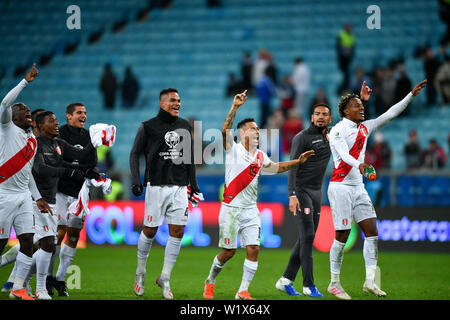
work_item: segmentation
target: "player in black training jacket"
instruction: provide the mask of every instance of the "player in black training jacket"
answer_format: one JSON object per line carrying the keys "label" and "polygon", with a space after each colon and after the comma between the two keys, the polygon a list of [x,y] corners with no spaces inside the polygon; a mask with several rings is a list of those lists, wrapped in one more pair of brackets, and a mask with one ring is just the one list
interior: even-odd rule
{"label": "player in black training jacket", "polygon": [[169,282],[172,269],[176,261],[180,248],[185,226],[188,219],[188,204],[187,187],[189,183],[193,192],[199,192],[195,172],[192,135],[192,129],[188,121],[179,117],[181,102],[177,89],[169,88],[160,91],[160,108],[156,117],[142,123],[138,130],[130,155],[130,167],[132,178],[132,191],[137,197],[143,193],[143,186],[140,179],[139,166],[139,159],[141,155],[145,155],[146,165],[144,182],[146,185],[144,226],[138,241],[137,256],[138,260],[134,287],[135,294],[139,296],[143,295],[147,259],[157,230],[162,223],[164,218],[169,227],[169,238],[166,245],[163,269],[156,282],[162,289],[163,298],[169,299],[173,298]]}
{"label": "player in black training jacket", "polygon": [[38,189],[44,199],[51,207],[55,214],[43,213],[34,205],[35,225],[36,232],[34,238],[35,241],[39,241],[40,249],[34,253],[36,256],[36,271],[37,275],[36,286],[36,299],[51,299],[46,288],[46,279],[52,255],[55,250],[55,241],[57,234],[57,216],[55,210],[57,185],[60,178],[67,179],[80,182],[84,181],[85,173],[78,169],[79,165],[66,162],[62,158],[78,158],[82,160],[90,155],[91,151],[95,149],[91,143],[83,150],[72,146],[64,140],[56,138],[59,132],[57,117],[50,111],[45,111],[36,116],[36,124],[39,129],[41,134],[37,137],[38,145],[32,172]]}
{"label": "player in black training jacket", "polygon": [[[68,296],[65,286],[64,280],[68,267],[71,263],[75,254],[80,232],[84,225],[84,216],[69,215],[67,211],[71,203],[77,199],[80,190],[84,182],[76,179],[60,179],[58,183],[58,191],[56,195],[56,212],[58,216],[58,242],[51,263],[49,270],[53,270],[55,256],[60,255],[60,261],[57,273],[55,278],[52,276],[53,272],[49,272],[47,289],[51,295],[53,286],[58,290],[59,296]],[[59,127],[59,138],[66,141],[71,145],[82,150],[89,146],[91,142],[89,131],[84,128],[87,118],[85,106],[81,103],[70,103],[66,109],[66,114],[67,124],[63,125]],[[81,159],[79,156],[67,154],[63,157],[64,161],[77,165],[79,169],[84,171],[90,176],[87,178],[98,178],[99,176],[96,170],[97,162],[97,152],[95,148],[89,151],[87,156]],[[67,237],[65,243],[61,245],[61,243],[67,231]]]}

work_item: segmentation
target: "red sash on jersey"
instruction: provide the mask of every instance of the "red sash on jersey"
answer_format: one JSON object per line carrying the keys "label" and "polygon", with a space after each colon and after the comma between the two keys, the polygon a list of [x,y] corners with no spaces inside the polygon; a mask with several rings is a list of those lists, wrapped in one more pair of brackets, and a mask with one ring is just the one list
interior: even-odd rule
{"label": "red sash on jersey", "polygon": [[33,135],[27,140],[27,144],[18,152],[6,162],[0,166],[0,184],[6,181],[12,176],[18,172],[32,159],[34,155],[36,150],[37,142]]}
{"label": "red sash on jersey", "polygon": [[248,186],[257,175],[263,164],[263,152],[259,151],[254,161],[237,176],[230,182],[228,186],[226,184],[224,189],[223,198],[223,202],[228,204],[243,190]]}
{"label": "red sash on jersey", "polygon": [[[366,138],[368,135],[368,131],[365,126],[361,124],[354,144],[348,153],[356,159],[358,159],[365,142]],[[339,182],[343,181],[352,168],[353,167],[343,161],[342,160],[337,168],[333,168],[333,171],[331,179],[332,182]]]}

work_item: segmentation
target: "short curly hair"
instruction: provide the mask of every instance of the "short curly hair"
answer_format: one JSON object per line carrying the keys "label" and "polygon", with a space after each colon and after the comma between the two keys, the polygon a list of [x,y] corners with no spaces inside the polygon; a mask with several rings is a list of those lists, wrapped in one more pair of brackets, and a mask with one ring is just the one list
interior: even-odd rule
{"label": "short curly hair", "polygon": [[339,114],[341,118],[344,118],[345,114],[344,111],[351,99],[356,98],[360,99],[360,97],[358,94],[352,93],[344,96],[341,97],[343,98],[339,101],[338,106],[338,108]]}

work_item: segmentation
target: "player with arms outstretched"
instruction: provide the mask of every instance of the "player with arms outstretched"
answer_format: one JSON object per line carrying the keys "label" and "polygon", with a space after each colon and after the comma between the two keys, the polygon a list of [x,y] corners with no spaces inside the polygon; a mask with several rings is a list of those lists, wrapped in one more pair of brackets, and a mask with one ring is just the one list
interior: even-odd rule
{"label": "player with arms outstretched", "polygon": [[240,236],[241,245],[246,248],[247,254],[243,267],[242,283],[235,296],[236,299],[253,299],[248,291],[249,286],[258,267],[258,257],[260,241],[260,230],[261,226],[260,213],[256,205],[258,182],[258,178],[262,169],[271,173],[279,173],[287,171],[304,162],[314,154],[313,150],[302,153],[299,158],[287,162],[273,163],[265,153],[257,148],[259,143],[259,129],[253,118],[248,118],[241,121],[237,127],[241,139],[241,143],[235,143],[231,131],[235,116],[239,107],[243,105],[247,99],[246,89],[243,93],[236,95],[231,108],[222,127],[223,145],[226,152],[225,165],[225,182],[224,199],[222,203],[219,218],[220,233],[219,238],[219,246],[223,249],[214,259],[208,277],[205,282],[203,297],[207,299],[214,299],[215,280],[224,267],[227,261],[234,256],[237,246],[237,236]]}
{"label": "player with arms outstretched", "polygon": [[340,272],[343,259],[344,247],[350,233],[353,218],[358,223],[365,235],[363,252],[366,270],[366,279],[363,286],[363,291],[379,296],[387,295],[374,282],[378,256],[378,236],[375,210],[364,186],[362,178],[364,171],[369,165],[364,162],[366,146],[369,135],[376,130],[385,125],[401,113],[426,84],[426,79],[415,86],[412,91],[402,100],[375,119],[365,121],[364,112],[364,106],[358,95],[352,94],[345,96],[338,104],[339,113],[343,120],[334,126],[330,132],[330,146],[334,163],[334,169],[328,189],[328,193],[335,231],[335,239],[330,251],[331,282],[328,287],[328,291],[339,299],[350,300],[351,298],[342,287],[340,280]]}

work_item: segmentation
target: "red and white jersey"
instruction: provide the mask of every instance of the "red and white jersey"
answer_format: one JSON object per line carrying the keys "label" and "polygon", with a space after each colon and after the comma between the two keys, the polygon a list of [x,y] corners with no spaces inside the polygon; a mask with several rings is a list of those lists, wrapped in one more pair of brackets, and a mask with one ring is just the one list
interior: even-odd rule
{"label": "red and white jersey", "polygon": [[37,141],[31,130],[27,132],[15,125],[12,121],[11,106],[20,91],[26,86],[27,82],[23,79],[22,82],[12,90],[8,94],[2,102],[0,109],[0,192],[9,192],[7,193],[23,192],[29,190],[30,177],[34,161],[34,157],[37,149]]}
{"label": "red and white jersey", "polygon": [[226,151],[225,166],[225,186],[223,203],[234,207],[247,208],[256,207],[258,188],[258,180],[262,167],[266,167],[272,162],[266,153],[258,149],[256,151],[253,155],[248,152],[242,144],[233,142],[232,146]]}
{"label": "red and white jersey", "polygon": [[359,165],[364,162],[367,143],[368,138],[370,134],[400,114],[414,97],[410,92],[403,100],[396,104],[376,119],[364,121],[359,126],[354,122],[345,118],[334,126],[329,133],[330,147],[333,157],[334,164],[333,173],[331,179],[331,183],[341,183],[349,185],[358,185],[363,183],[362,176],[359,170]]}

